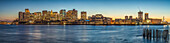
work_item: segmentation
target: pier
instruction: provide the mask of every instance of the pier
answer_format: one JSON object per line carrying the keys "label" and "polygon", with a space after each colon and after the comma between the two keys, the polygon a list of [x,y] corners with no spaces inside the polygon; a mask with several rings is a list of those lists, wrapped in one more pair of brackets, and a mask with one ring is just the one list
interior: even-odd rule
{"label": "pier", "polygon": [[165,29],[143,29],[143,38],[150,40],[161,40],[168,41],[169,39],[169,30]]}

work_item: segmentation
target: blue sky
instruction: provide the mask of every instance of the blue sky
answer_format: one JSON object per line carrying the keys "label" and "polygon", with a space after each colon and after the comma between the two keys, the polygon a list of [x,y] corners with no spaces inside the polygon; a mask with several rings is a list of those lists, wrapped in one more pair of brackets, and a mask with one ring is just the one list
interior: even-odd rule
{"label": "blue sky", "polygon": [[112,19],[117,18],[124,18],[125,15],[129,15],[128,16],[132,15],[134,18],[137,17],[137,12],[139,11],[139,7],[144,13],[149,13],[151,18],[162,18],[162,16],[166,16],[165,17],[169,22],[170,20],[170,7],[169,3],[170,5],[170,0],[14,0],[16,1],[12,0],[1,0],[0,3],[0,20],[8,19],[11,20],[16,19],[18,16],[18,12],[20,11],[24,11],[25,8],[29,8],[30,10],[30,12],[41,12],[43,10],[47,10],[51,11],[49,10],[57,11],[57,12],[62,9],[66,9],[68,12],[68,10],[77,9],[78,11],[78,15],[80,18],[80,12],[83,11],[87,11],[87,15],[90,16],[95,14],[99,14],[99,13],[104,15],[105,16],[114,18]]}

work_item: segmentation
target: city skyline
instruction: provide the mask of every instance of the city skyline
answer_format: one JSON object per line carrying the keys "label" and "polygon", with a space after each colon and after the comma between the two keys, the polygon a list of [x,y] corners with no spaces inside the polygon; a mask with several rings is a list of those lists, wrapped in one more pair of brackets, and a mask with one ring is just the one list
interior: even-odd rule
{"label": "city skyline", "polygon": [[97,24],[95,25],[102,24],[115,25],[120,24],[118,25],[122,24],[120,25],[124,24],[129,25],[129,24],[131,25],[146,24],[158,24],[156,25],[160,24],[158,25],[163,24],[167,24],[167,22],[164,18],[164,16],[162,19],[152,18],[149,17],[149,13],[145,13],[140,10],[138,13],[138,17],[128,16],[126,14],[125,18],[121,19],[123,18],[117,18],[113,19],[109,17],[105,16],[102,15],[104,14],[98,14],[92,15],[87,17],[87,12],[85,11],[81,11],[81,18],[77,18],[79,17],[77,16],[79,11],[75,9],[69,10],[67,11],[66,9],[62,9],[58,12],[53,12],[53,10],[49,11],[48,10],[44,10],[41,12],[33,12],[32,14],[28,8],[26,9],[24,10],[26,11],[20,11],[18,14],[18,19],[14,20],[11,24],[32,24],[30,25],[34,24],[45,25],[43,24],[53,25],[55,24],[60,25],[65,24],[63,25],[67,24],[71,24],[72,25],[77,24],[82,25],[80,24],[86,25],[84,24],[88,25],[92,25]]}
{"label": "city skyline", "polygon": [[[89,16],[97,14],[103,14],[104,16],[113,18],[113,20],[116,18],[124,18],[125,15],[129,16],[138,17],[138,13],[136,13],[140,10],[141,10],[145,13],[149,13],[149,16],[152,18],[158,18],[162,19],[164,15],[167,21],[170,21],[170,19],[168,19],[170,15],[169,15],[170,13],[168,7],[170,7],[170,5],[168,5],[170,1],[166,0],[160,1],[162,0],[155,0],[157,1],[149,0],[143,0],[145,1],[140,0],[136,0],[132,1],[134,0],[125,1],[121,0],[122,1],[114,0],[115,1],[107,0],[108,1],[98,0],[99,1],[94,0],[90,1],[91,0],[63,0],[65,1],[59,0],[43,1],[38,0],[36,1],[27,0],[25,1],[13,1],[7,0],[9,1],[0,1],[2,2],[1,5],[2,7],[0,9],[2,9],[0,13],[1,16],[0,17],[1,19],[0,20],[4,20],[4,18],[6,19],[13,20],[14,20],[19,17],[17,16],[19,11],[25,11],[21,9],[29,8],[31,13],[36,12],[41,12],[43,10],[49,10],[47,11],[53,10],[55,12],[59,12],[59,10],[64,9],[68,10],[66,11],[73,9],[77,9],[78,11],[78,18],[82,17],[81,16],[81,11],[85,11],[87,12],[87,16]],[[61,3],[65,2],[64,3],[64,4]],[[16,3],[19,2],[21,3]],[[20,4],[23,3],[25,4]],[[138,4],[133,4],[136,3]],[[69,4],[71,5],[68,5]],[[15,5],[17,6],[14,6]]]}

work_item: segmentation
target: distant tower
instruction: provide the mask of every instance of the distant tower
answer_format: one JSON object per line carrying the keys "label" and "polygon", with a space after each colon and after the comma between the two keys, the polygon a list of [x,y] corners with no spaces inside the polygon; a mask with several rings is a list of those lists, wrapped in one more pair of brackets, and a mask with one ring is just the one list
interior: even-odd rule
{"label": "distant tower", "polygon": [[131,16],[129,16],[129,18],[131,21],[133,17]]}
{"label": "distant tower", "polygon": [[149,13],[145,13],[145,20],[149,19],[149,15],[148,17]]}
{"label": "distant tower", "polygon": [[128,20],[128,16],[125,16],[125,20]]}
{"label": "distant tower", "polygon": [[138,18],[140,21],[141,23],[143,20],[143,13],[144,12],[140,11],[138,13]]}
{"label": "distant tower", "polygon": [[163,15],[163,22],[165,22],[165,19]]}

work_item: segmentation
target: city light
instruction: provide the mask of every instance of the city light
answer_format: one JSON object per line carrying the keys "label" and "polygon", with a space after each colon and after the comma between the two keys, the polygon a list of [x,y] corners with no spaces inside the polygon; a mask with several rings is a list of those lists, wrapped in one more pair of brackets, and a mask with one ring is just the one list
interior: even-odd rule
{"label": "city light", "polygon": [[93,24],[98,25],[104,25],[102,24],[107,25],[131,25],[146,24],[167,24],[168,22],[164,20],[164,16],[162,21],[162,19],[159,19],[149,18],[149,13],[144,13],[144,15],[142,11],[140,11],[138,13],[138,17],[134,18],[132,17],[134,16],[128,16],[126,15],[124,19],[120,18],[115,18],[113,21],[111,17],[104,17],[103,14],[97,14],[90,16],[89,15],[87,20],[87,13],[86,11],[82,11],[81,13],[81,17],[82,18],[78,19],[78,10],[74,10],[76,9],[66,11],[66,9],[61,9],[58,14],[58,12],[53,12],[52,10],[50,11],[44,10],[41,12],[36,12],[32,13],[28,10],[30,9],[25,9],[25,12],[19,12],[18,14],[18,18],[20,19],[13,20],[15,21],[11,23],[14,24],[29,24],[27,25],[32,24],[32,25],[36,24],[40,25],[49,24],[53,24],[51,25],[56,24],[54,25],[67,24],[72,25],[76,24],[79,25],[77,24],[82,25],[89,25]]}

